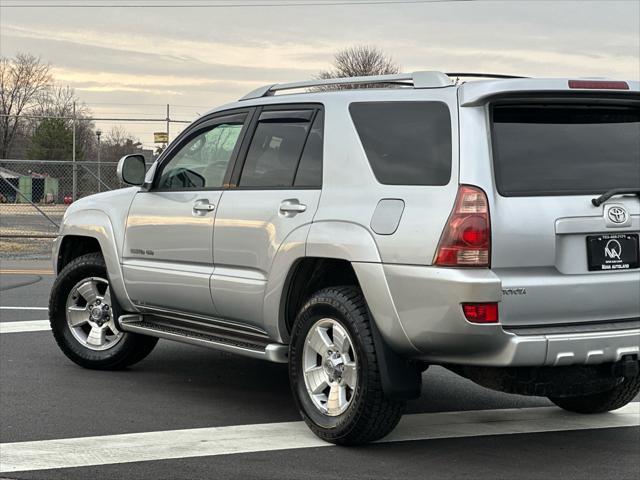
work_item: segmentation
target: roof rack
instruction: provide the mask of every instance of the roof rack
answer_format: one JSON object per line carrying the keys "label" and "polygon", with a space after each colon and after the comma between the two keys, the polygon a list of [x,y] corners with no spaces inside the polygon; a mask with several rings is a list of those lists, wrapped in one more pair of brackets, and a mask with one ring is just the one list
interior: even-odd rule
{"label": "roof rack", "polygon": [[240,101],[259,98],[273,95],[278,91],[338,85],[358,85],[367,84],[396,85],[417,88],[438,88],[453,85],[452,78],[483,78],[506,79],[528,78],[526,77],[500,74],[459,72],[455,73],[444,73],[437,71],[417,71],[417,72],[401,74],[322,79],[288,83],[266,85],[252,91],[240,99]]}
{"label": "roof rack", "polygon": [[453,85],[452,78],[497,78],[501,79],[514,78],[527,78],[514,75],[504,75],[497,73],[471,73],[467,72],[445,73],[434,71],[422,71],[424,72],[402,73],[395,75],[375,75],[364,77],[331,78],[289,83],[277,83],[257,88],[244,96],[240,100],[248,100],[256,98],[269,97],[282,90],[296,90],[302,88],[324,87],[334,85],[368,85],[375,83],[382,85],[397,85],[416,88],[438,88]]}
{"label": "roof rack", "polygon": [[501,74],[485,73],[477,73],[462,72],[458,73],[446,73],[446,75],[450,77],[465,78],[482,78],[505,79],[516,79],[529,78],[529,77],[510,75]]}
{"label": "roof rack", "polygon": [[339,85],[378,84],[385,85],[398,85],[416,88],[438,88],[452,85],[451,78],[442,72],[434,71],[420,71],[411,73],[389,75],[367,76],[325,79],[279,84],[272,84],[261,87],[252,91],[239,100],[243,100],[254,99],[274,95],[277,91]]}

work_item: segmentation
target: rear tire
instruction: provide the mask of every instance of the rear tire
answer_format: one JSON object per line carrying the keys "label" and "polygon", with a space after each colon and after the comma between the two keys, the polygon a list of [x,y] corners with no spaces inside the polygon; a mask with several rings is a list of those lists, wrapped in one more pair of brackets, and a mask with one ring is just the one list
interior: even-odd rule
{"label": "rear tire", "polygon": [[622,383],[611,390],[595,394],[582,396],[556,398],[558,397],[548,397],[552,402],[558,406],[568,411],[585,414],[601,413],[618,409],[628,404],[637,396],[640,391],[640,373],[633,377],[625,378]]}
{"label": "rear tire", "polygon": [[49,304],[49,315],[52,332],[58,345],[64,354],[75,363],[85,368],[104,370],[112,370],[123,369],[144,359],[154,348],[158,340],[157,338],[120,331],[115,320],[122,312],[115,296],[111,294],[105,262],[101,254],[91,253],[77,258],[66,265],[58,275],[52,288]]}
{"label": "rear tire", "polygon": [[359,445],[382,438],[395,428],[403,413],[405,402],[388,399],[384,395],[367,306],[361,291],[353,286],[327,288],[315,293],[301,309],[293,326],[289,354],[289,369],[291,386],[294,398],[304,420],[312,431],[323,440],[340,445]]}

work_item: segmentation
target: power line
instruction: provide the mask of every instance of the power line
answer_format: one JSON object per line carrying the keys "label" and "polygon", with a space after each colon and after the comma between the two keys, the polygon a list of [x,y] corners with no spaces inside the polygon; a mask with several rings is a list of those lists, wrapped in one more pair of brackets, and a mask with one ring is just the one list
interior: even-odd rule
{"label": "power line", "polygon": [[492,0],[364,0],[360,1],[348,0],[343,1],[339,0],[318,1],[320,0],[286,2],[252,3],[211,3],[212,0],[206,0],[199,2],[195,0],[185,0],[185,3],[158,3],[162,0],[150,0],[146,2],[142,0],[131,0],[125,3],[120,3],[116,0],[108,3],[103,0],[75,2],[68,0],[64,3],[44,3],[40,0],[34,3],[23,0],[19,3],[9,0],[0,6],[7,8],[42,8],[46,7],[55,8],[111,8],[115,7],[122,8],[250,8],[283,7],[330,6],[386,5],[444,3],[465,3]]}

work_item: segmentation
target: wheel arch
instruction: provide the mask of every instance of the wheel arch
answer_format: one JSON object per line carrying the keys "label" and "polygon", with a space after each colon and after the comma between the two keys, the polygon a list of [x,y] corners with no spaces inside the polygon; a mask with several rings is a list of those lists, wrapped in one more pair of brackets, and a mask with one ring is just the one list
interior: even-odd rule
{"label": "wheel arch", "polygon": [[[373,320],[385,343],[390,345],[393,350],[403,354],[418,352],[405,334],[394,306],[375,240],[369,231],[360,225],[339,221],[323,221],[314,223],[310,226],[306,239],[299,238],[297,250],[293,248],[287,251],[295,252],[286,263],[278,266],[278,288],[267,288],[267,297],[271,303],[271,308],[265,311],[265,319],[270,322],[268,330],[276,334],[279,340],[285,343],[289,341],[291,328],[297,312],[309,295],[325,287],[344,285],[354,285],[360,288],[371,311]],[[304,249],[299,245],[306,245]]]}
{"label": "wheel arch", "polygon": [[57,255],[56,258],[56,272],[60,272],[66,265],[75,259],[86,254],[93,253],[102,253],[102,248],[97,238],[96,237],[81,235],[70,235],[72,234],[61,237]]}
{"label": "wheel arch", "polygon": [[56,273],[60,272],[67,263],[84,254],[95,252],[100,252],[104,258],[111,287],[123,309],[130,311],[133,307],[125,290],[121,268],[119,260],[120,254],[116,241],[112,224],[107,214],[99,210],[80,210],[65,217],[64,222],[54,248],[54,266]]}

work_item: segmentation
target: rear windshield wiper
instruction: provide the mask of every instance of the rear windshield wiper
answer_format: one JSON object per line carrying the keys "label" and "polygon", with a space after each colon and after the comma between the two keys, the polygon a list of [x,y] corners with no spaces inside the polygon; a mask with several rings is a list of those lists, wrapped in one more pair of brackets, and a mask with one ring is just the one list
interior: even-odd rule
{"label": "rear windshield wiper", "polygon": [[618,188],[616,189],[612,189],[595,198],[591,201],[593,205],[597,207],[614,196],[624,194],[635,194],[640,196],[640,188]]}

